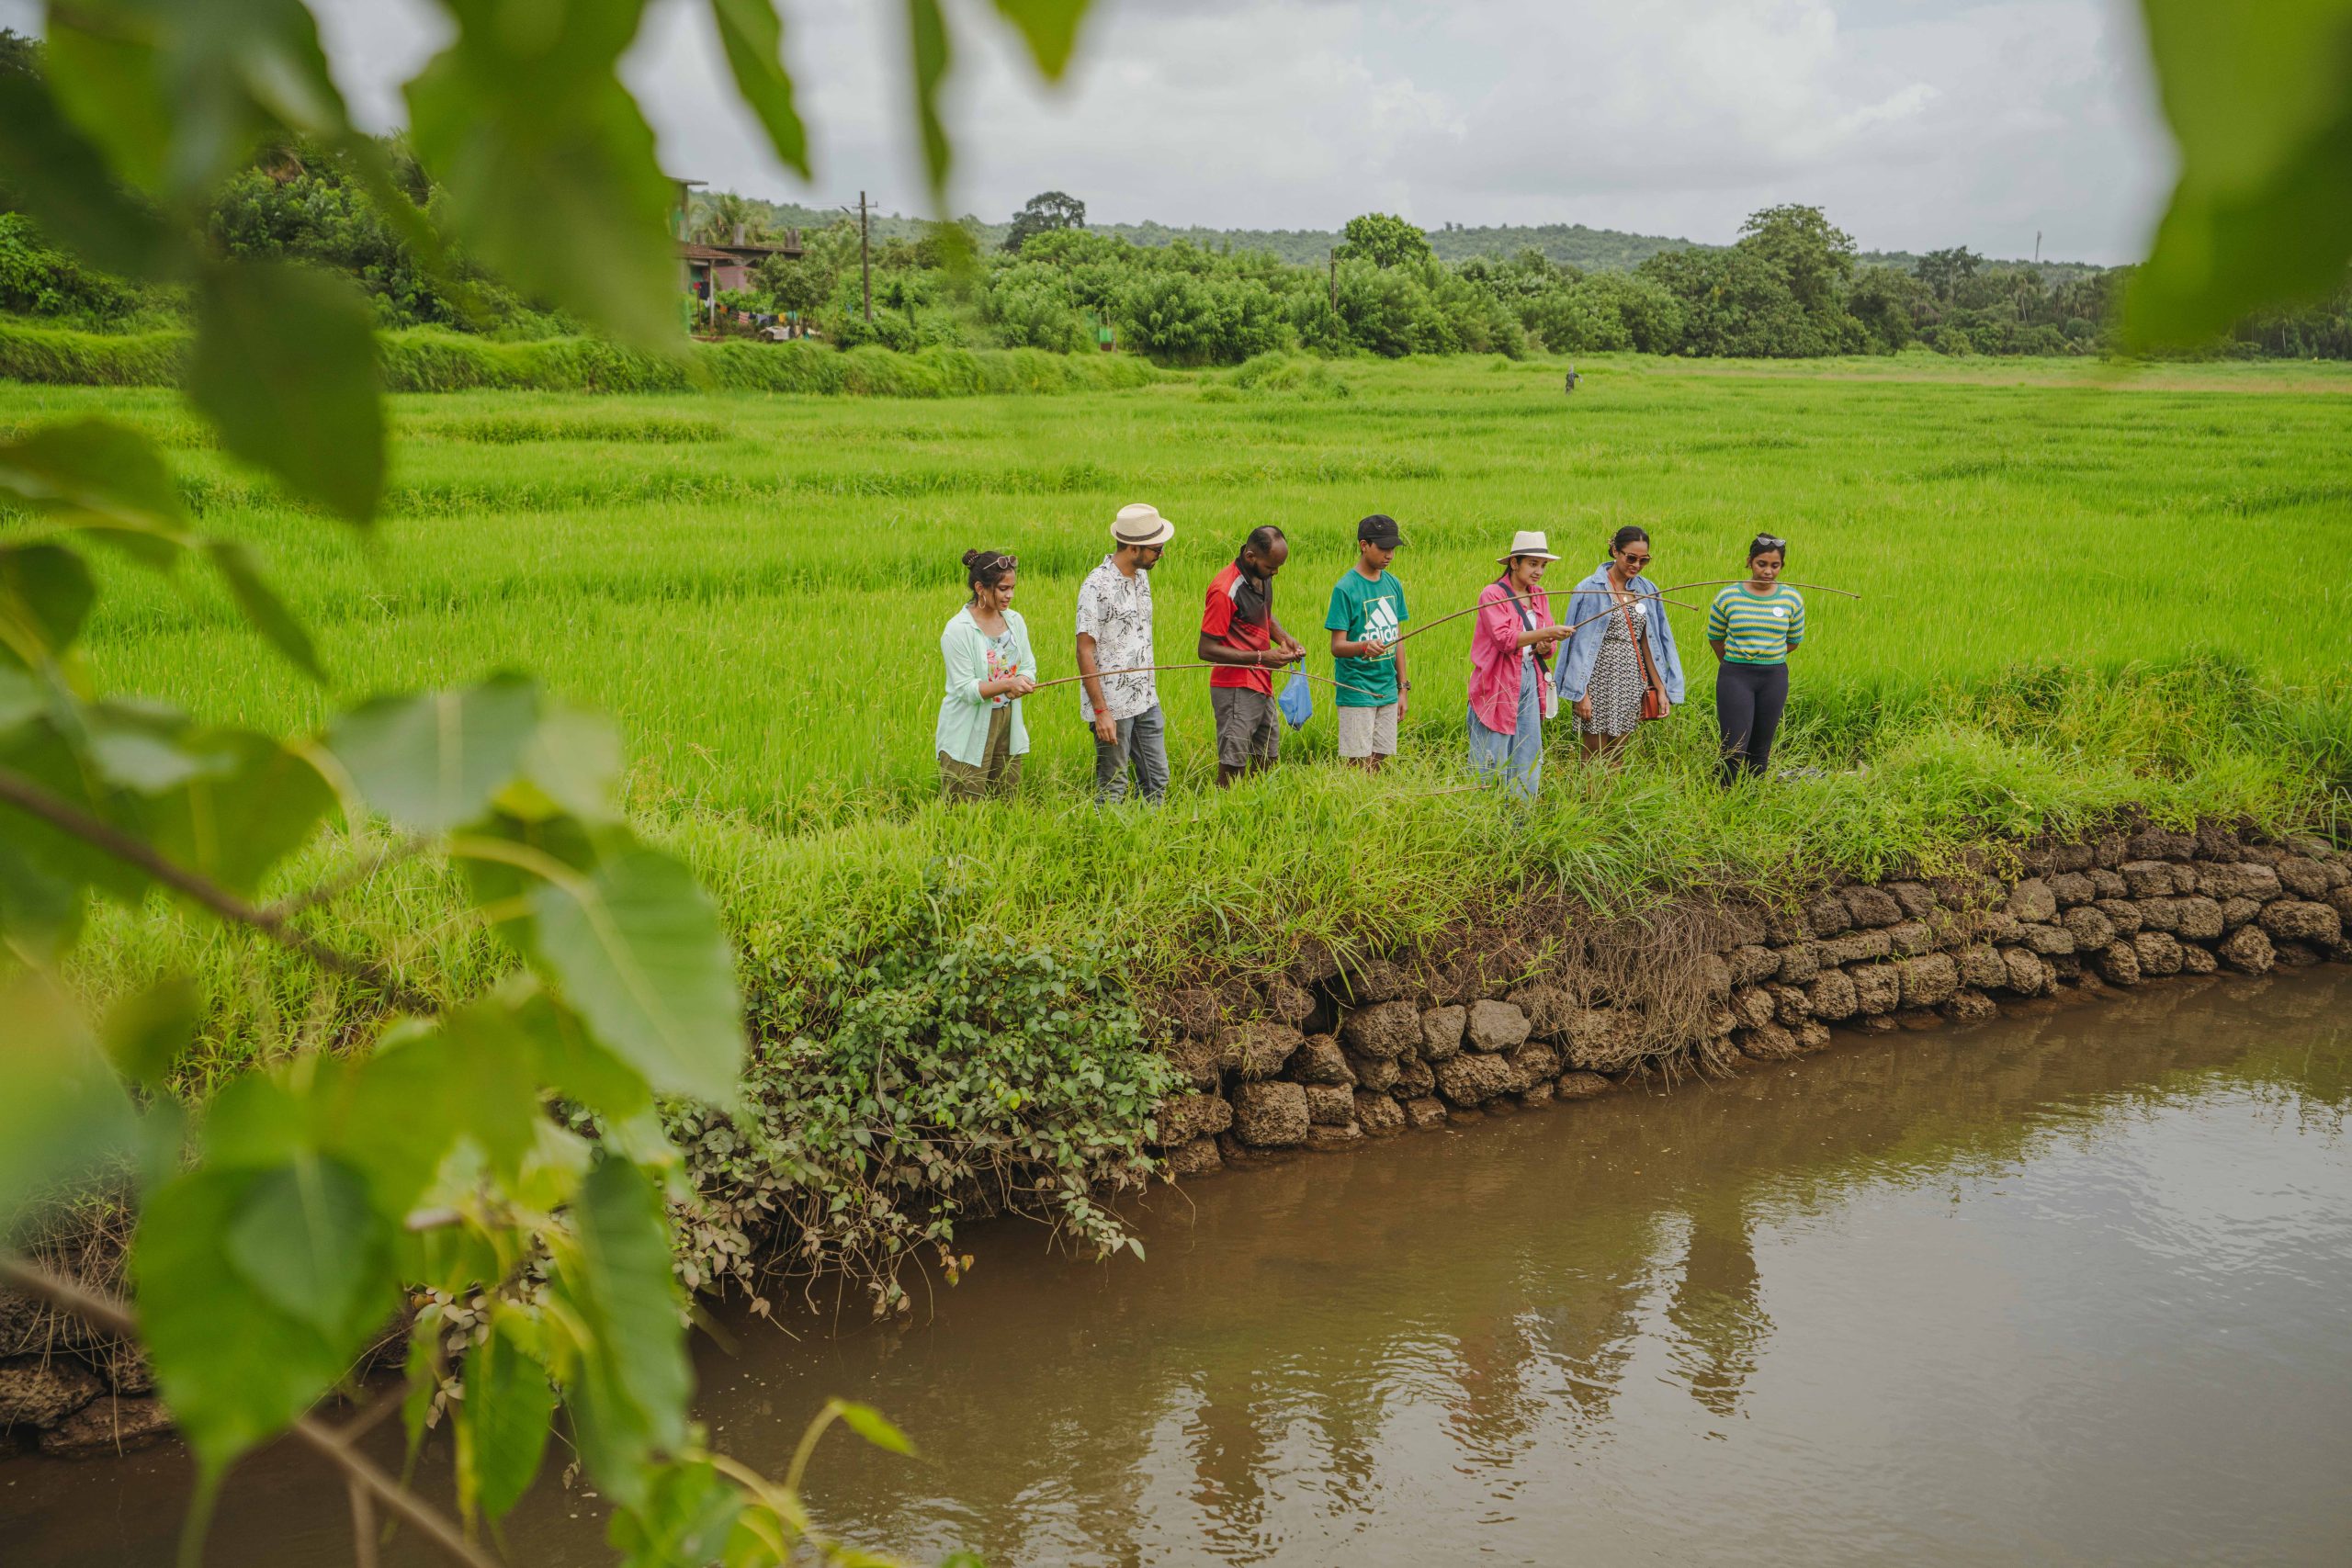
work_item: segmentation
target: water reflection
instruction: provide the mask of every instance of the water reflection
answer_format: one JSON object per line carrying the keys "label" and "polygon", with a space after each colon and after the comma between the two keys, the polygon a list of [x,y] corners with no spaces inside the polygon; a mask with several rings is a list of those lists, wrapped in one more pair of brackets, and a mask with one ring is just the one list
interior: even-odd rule
{"label": "water reflection", "polygon": [[[1221,1179],[1154,1199],[1144,1217],[1149,1261],[1099,1269],[1052,1257],[1023,1229],[991,1233],[980,1269],[915,1325],[791,1341],[751,1325],[741,1356],[704,1355],[705,1414],[730,1452],[779,1471],[815,1403],[832,1393],[870,1400],[901,1418],[927,1456],[917,1467],[841,1444],[811,1473],[811,1497],[845,1533],[922,1559],[969,1545],[997,1562],[1430,1562],[1478,1552],[1505,1561],[1745,1561],[2341,1560],[2352,1517],[2335,1464],[2352,1437],[2352,1163],[2342,1133],[2352,1093],[2352,977],[2339,972],[2164,989],[1944,1033],[1865,1041],[1728,1082],[1618,1098]],[[0,1529],[36,1563],[167,1562],[170,1518],[152,1493],[185,1462],[167,1454],[102,1468],[0,1467]],[[281,1565],[346,1560],[333,1505],[290,1457],[264,1456],[230,1486],[213,1560]],[[604,1561],[594,1503],[543,1488],[510,1526],[519,1559],[551,1567]]]}

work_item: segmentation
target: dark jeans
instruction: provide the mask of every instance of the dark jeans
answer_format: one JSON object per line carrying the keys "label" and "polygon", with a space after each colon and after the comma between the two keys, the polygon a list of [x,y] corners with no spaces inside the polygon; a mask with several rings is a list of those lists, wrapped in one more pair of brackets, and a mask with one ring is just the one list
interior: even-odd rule
{"label": "dark jeans", "polygon": [[1788,674],[1785,663],[1766,665],[1724,661],[1719,665],[1716,684],[1717,712],[1722,745],[1721,781],[1728,785],[1742,771],[1761,775],[1769,765],[1772,743],[1788,698]]}
{"label": "dark jeans", "polygon": [[1139,715],[1114,721],[1117,741],[1107,745],[1096,739],[1098,801],[1116,803],[1126,795],[1130,766],[1144,800],[1157,805],[1163,799],[1170,774],[1164,739],[1164,719],[1161,708],[1156,705]]}

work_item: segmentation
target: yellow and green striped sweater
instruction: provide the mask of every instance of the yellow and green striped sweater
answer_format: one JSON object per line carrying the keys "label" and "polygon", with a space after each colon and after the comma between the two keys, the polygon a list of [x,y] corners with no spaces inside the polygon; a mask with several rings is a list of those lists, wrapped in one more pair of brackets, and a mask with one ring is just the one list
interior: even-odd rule
{"label": "yellow and green striped sweater", "polygon": [[1724,658],[1728,663],[1775,664],[1784,662],[1789,650],[1802,641],[1804,635],[1804,614],[1803,597],[1792,588],[1779,584],[1768,594],[1758,595],[1741,583],[1724,588],[1713,600],[1708,620],[1707,638],[1724,643]]}

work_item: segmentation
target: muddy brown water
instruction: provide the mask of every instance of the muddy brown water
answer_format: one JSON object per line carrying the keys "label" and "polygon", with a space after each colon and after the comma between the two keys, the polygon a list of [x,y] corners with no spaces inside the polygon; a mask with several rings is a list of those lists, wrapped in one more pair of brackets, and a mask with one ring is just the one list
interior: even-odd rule
{"label": "muddy brown water", "polygon": [[[810,1500],[851,1538],[924,1562],[968,1547],[996,1564],[1577,1562],[2341,1563],[2352,1555],[2352,975],[2340,971],[2172,986],[1958,1031],[1841,1042],[1823,1055],[1724,1082],[1619,1097],[1216,1179],[1154,1200],[1141,1221],[1149,1258],[1096,1267],[1053,1256],[1035,1231],[1007,1224],[974,1235],[981,1267],[904,1326],[785,1335],[745,1325],[734,1354],[704,1348],[702,1412],[722,1447],[780,1473],[810,1409],[829,1393],[871,1401],[898,1417],[924,1452],[914,1463],[831,1438],[810,1475]],[[105,1462],[0,1462],[0,1562],[45,1568],[167,1562],[188,1462],[174,1446]],[[349,1562],[340,1497],[297,1452],[253,1458],[230,1483],[207,1561],[258,1568]],[[596,1499],[544,1484],[507,1526],[516,1563],[605,1563]],[[387,1560],[431,1561],[406,1540]],[[424,1483],[447,1484],[437,1450]]]}

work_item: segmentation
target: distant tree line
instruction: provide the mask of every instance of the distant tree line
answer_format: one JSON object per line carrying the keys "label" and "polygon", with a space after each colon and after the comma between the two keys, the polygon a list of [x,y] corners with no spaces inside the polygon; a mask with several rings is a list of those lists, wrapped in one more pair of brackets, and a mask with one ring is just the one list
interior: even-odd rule
{"label": "distant tree line", "polygon": [[[1930,350],[1946,355],[2085,355],[2109,346],[2128,270],[1994,262],[1962,247],[1874,265],[1816,207],[1780,206],[1753,214],[1731,246],[1653,248],[1628,267],[1571,265],[1530,244],[1511,255],[1448,260],[1437,243],[1473,230],[1428,234],[1401,218],[1372,212],[1351,220],[1310,265],[1248,246],[1199,244],[1181,236],[1149,245],[1088,227],[1082,200],[1046,191],[1007,224],[887,225],[873,248],[873,320],[866,320],[855,222],[812,212],[799,224],[804,254],[762,265],[751,288],[720,300],[749,314],[793,311],[836,344],[1001,346],[1088,352],[1106,342],[1170,365],[1232,364],[1274,349],[1374,355],[1635,352],[1697,356],[1790,357]],[[272,149],[221,187],[207,223],[211,242],[226,255],[301,261],[349,276],[368,292],[384,326],[433,325],[519,339],[570,334],[579,326],[460,264],[454,283],[428,276],[372,205],[341,155],[295,144]],[[0,311],[105,333],[175,324],[184,310],[172,290],[130,285],[84,267],[0,198]],[[2219,351],[2248,356],[2352,358],[2352,286],[2320,306],[2245,321]],[[696,197],[688,232],[704,239],[767,238],[793,210],[724,191]],[[410,197],[431,212],[438,194],[397,137],[384,146]]]}

